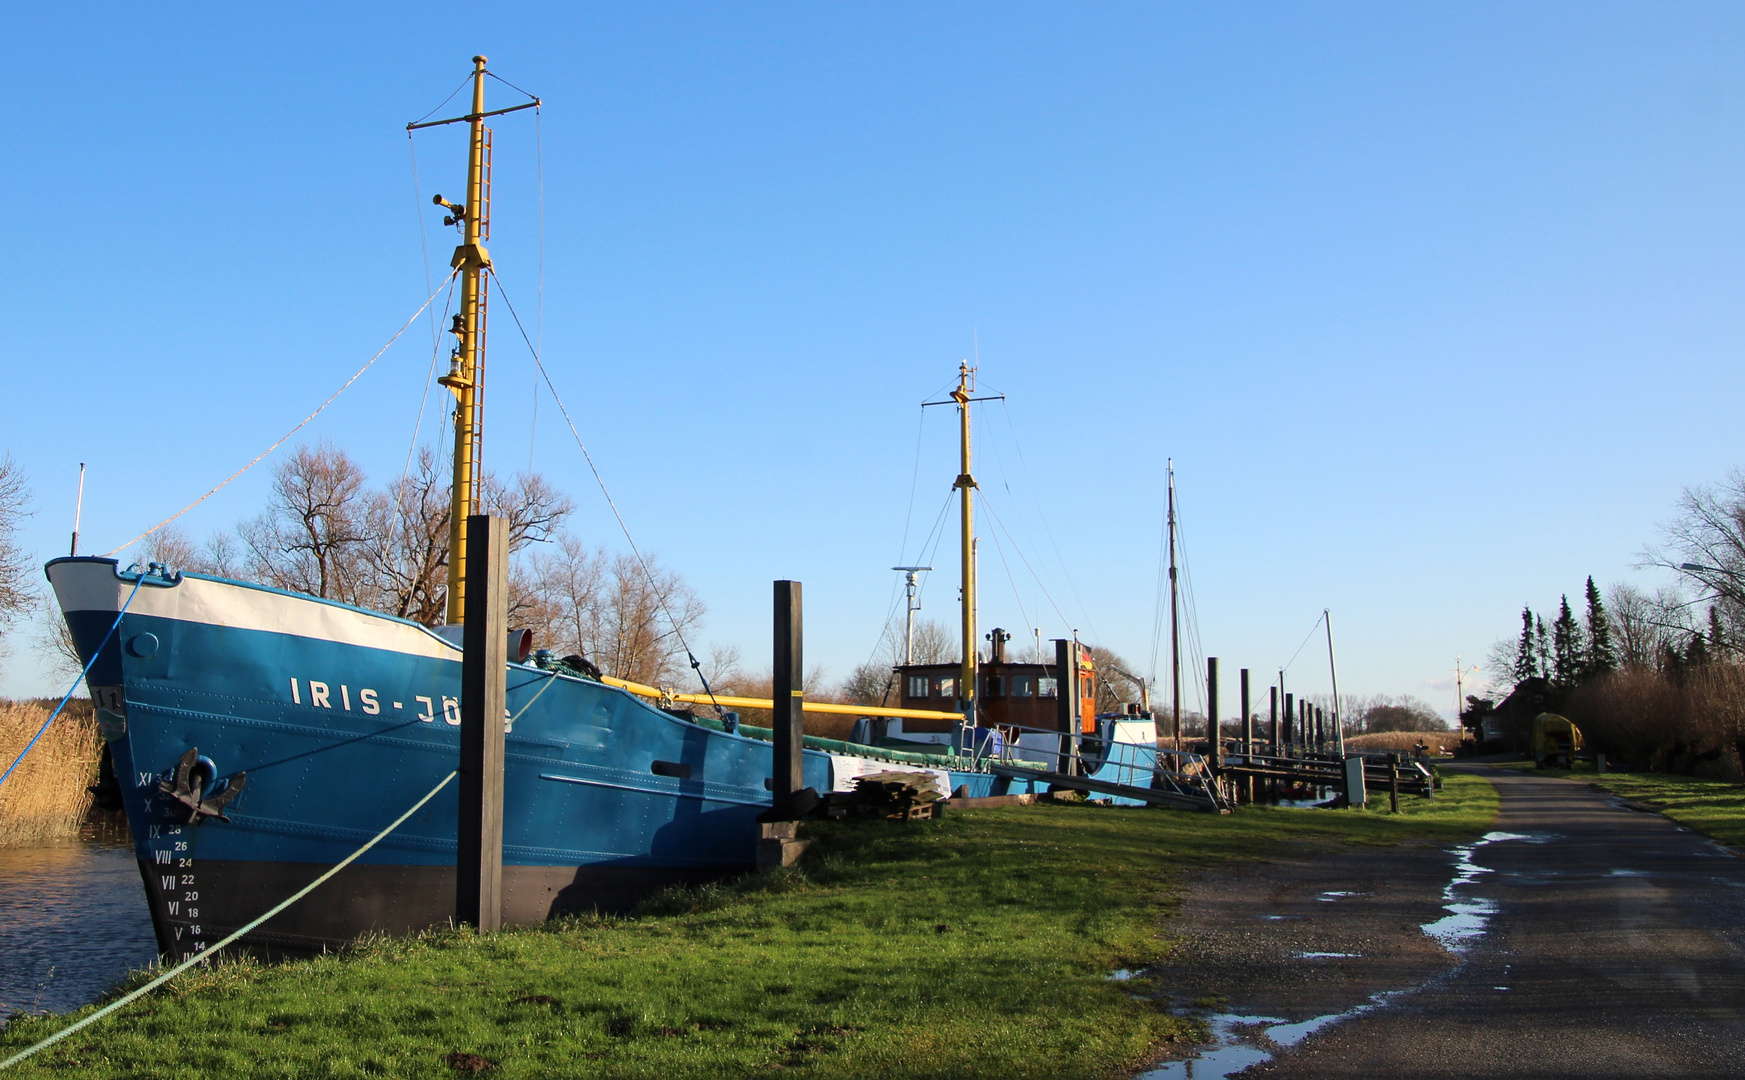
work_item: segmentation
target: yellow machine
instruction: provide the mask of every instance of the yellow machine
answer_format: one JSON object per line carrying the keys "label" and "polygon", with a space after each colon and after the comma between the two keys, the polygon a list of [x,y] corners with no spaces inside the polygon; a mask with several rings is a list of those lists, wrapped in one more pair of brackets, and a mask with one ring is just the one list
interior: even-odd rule
{"label": "yellow machine", "polygon": [[1531,723],[1531,748],[1537,766],[1541,768],[1553,767],[1572,768],[1575,754],[1583,748],[1583,737],[1578,727],[1567,718],[1557,714],[1547,712],[1538,714]]}

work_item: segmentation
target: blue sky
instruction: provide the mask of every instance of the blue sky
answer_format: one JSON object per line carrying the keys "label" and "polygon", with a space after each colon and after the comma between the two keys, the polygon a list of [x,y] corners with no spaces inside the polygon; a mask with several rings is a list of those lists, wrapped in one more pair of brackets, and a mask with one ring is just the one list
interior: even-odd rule
{"label": "blue sky", "polygon": [[[1656,581],[1633,565],[1683,486],[1714,480],[1741,460],[1733,430],[1740,390],[1745,9],[1719,4],[1272,5],[253,5],[21,9],[11,13],[9,420],[0,438],[36,491],[25,540],[46,559],[64,549],[80,460],[89,462],[84,548],[102,552],[183,506],[268,445],[343,382],[427,294],[405,123],[437,106],[479,53],[547,107],[497,121],[494,256],[511,299],[531,323],[539,305],[543,151],[544,348],[551,371],[639,543],[686,577],[710,607],[702,642],[737,643],[752,666],[768,662],[769,580],[806,582],[807,656],[838,678],[873,652],[895,585],[955,476],[950,413],[916,408],[978,350],[983,384],[1009,396],[979,414],[977,475],[1008,532],[1004,564],[984,538],[982,624],[1101,641],[1149,667],[1166,457],[1175,458],[1203,651],[1271,677],[1327,607],[1338,631],[1342,690],[1417,694],[1449,710],[1453,662],[1513,633],[1522,603],[1548,609],[1586,579]],[[506,473],[533,463],[578,498],[574,533],[619,547],[617,527],[547,396],[534,426],[532,369],[500,307],[493,322],[486,463]],[[405,458],[431,353],[423,323],[302,434],[333,439],[386,481]],[[271,477],[260,466],[183,519],[196,538],[255,514]],[[460,142],[453,131],[418,137],[423,196],[461,190]],[[0,694],[52,690],[22,629],[0,674]],[[1312,643],[1290,669],[1294,690],[1325,690],[1325,655]],[[954,575],[928,585],[924,614],[952,619]],[[424,213],[435,266],[454,242]]]}

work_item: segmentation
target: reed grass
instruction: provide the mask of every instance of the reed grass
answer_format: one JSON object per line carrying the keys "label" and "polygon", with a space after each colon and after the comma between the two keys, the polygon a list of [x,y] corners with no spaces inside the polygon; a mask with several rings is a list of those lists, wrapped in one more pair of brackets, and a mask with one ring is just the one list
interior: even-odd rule
{"label": "reed grass", "polygon": [[1394,751],[1411,752],[1420,741],[1439,753],[1448,753],[1461,744],[1463,733],[1459,731],[1445,732],[1380,732],[1347,737],[1344,743],[1348,749],[1375,751]]}
{"label": "reed grass", "polygon": [[[95,782],[100,745],[94,712],[88,699],[74,699],[66,707],[0,788],[0,848],[28,847],[77,837],[93,802],[87,786]],[[0,701],[0,772],[12,763],[53,711],[54,700]]]}

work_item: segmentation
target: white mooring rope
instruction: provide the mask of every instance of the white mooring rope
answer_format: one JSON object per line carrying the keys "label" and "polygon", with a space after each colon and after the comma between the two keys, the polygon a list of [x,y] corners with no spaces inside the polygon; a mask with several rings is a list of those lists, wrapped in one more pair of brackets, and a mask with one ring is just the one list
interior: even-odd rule
{"label": "white mooring rope", "polygon": [[385,838],[420,809],[457,776],[458,772],[454,770],[402,815],[358,849],[302,889],[251,922],[222,939],[211,948],[192,956],[146,984],[93,1013],[1,1062],[0,1071],[13,1066],[137,999],[195,965],[259,926],[311,892]]}

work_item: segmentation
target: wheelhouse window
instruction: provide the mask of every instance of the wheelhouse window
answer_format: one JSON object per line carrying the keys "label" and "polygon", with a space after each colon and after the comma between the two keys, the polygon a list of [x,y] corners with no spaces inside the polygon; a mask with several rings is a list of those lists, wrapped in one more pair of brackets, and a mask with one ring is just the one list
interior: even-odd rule
{"label": "wheelhouse window", "polygon": [[928,698],[929,679],[924,675],[909,675],[907,695],[912,698]]}
{"label": "wheelhouse window", "polygon": [[1010,678],[1010,695],[1013,697],[1026,698],[1034,696],[1034,682],[1032,676],[1024,675],[1015,675]]}
{"label": "wheelhouse window", "polygon": [[1058,679],[1054,677],[1039,677],[1038,682],[1038,691],[1037,696],[1041,698],[1056,698],[1058,694]]}
{"label": "wheelhouse window", "polygon": [[933,684],[933,696],[944,699],[956,698],[956,679],[952,677],[935,677]]}
{"label": "wheelhouse window", "polygon": [[991,699],[1004,697],[1005,680],[1002,676],[991,675],[986,678],[986,696]]}

